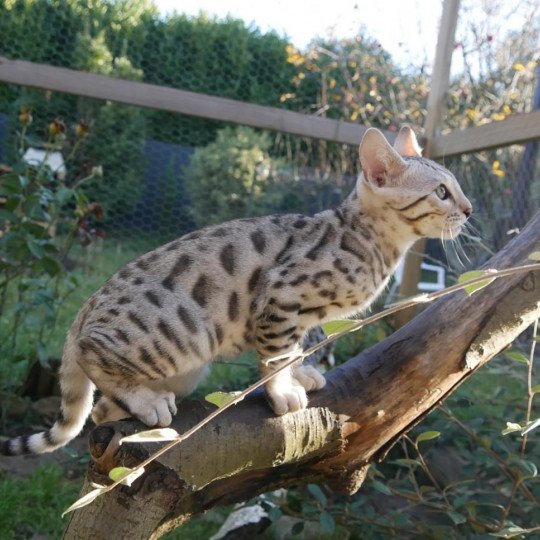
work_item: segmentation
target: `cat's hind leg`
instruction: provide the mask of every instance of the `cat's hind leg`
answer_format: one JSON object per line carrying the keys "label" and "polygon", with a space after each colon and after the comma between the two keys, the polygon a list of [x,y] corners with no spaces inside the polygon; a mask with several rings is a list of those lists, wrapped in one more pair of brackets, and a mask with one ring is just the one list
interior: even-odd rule
{"label": "cat's hind leg", "polygon": [[[138,419],[149,427],[159,426],[160,427],[165,427],[171,424],[172,418],[177,412],[174,393],[166,391],[155,391],[142,384],[126,383],[123,381],[113,386],[96,383],[97,387],[107,396],[108,400],[117,406],[115,412],[117,417],[121,410],[126,411],[128,416],[132,416]],[[112,413],[108,419],[113,419]]]}
{"label": "cat's hind leg", "polygon": [[109,398],[106,396],[101,396],[101,397],[94,406],[91,413],[91,417],[94,423],[98,425],[107,422],[111,422],[131,417],[130,413],[125,410],[115,403]]}
{"label": "cat's hind leg", "polygon": [[[150,427],[157,426],[164,427],[171,424],[173,415],[177,412],[174,393],[167,390],[154,390],[145,386],[149,378],[133,369],[134,363],[113,365],[113,356],[105,354],[104,350],[93,346],[91,338],[87,338],[84,344],[83,355],[77,361],[85,373],[108,400],[117,406],[114,416],[119,414],[118,409],[122,409]],[[106,414],[101,417],[106,418]]]}

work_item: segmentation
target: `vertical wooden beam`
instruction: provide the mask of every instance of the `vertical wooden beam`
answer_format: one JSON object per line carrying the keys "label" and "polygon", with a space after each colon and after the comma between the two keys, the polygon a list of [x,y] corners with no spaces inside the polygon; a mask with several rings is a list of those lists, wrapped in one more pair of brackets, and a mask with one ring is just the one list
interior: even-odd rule
{"label": "vertical wooden beam", "polygon": [[441,123],[446,107],[446,99],[449,83],[452,55],[454,50],[456,29],[460,4],[460,0],[444,0],[435,58],[432,74],[431,86],[427,106],[427,115],[425,125],[425,136],[427,143],[423,153],[427,157],[431,157],[431,145],[435,137],[440,134]]}
{"label": "vertical wooden beam", "polygon": [[[427,115],[425,125],[425,132],[426,144],[424,150],[424,157],[430,157],[431,145],[435,137],[440,134],[441,123],[445,110],[445,104],[449,83],[450,71],[460,4],[460,0],[444,0],[432,76],[431,86],[427,106]],[[405,260],[402,282],[399,291],[400,297],[412,296],[417,293],[417,286],[421,276],[421,264],[427,240],[423,239],[415,243]],[[398,326],[402,326],[414,316],[416,310],[412,308],[399,312],[396,316],[395,321]]]}

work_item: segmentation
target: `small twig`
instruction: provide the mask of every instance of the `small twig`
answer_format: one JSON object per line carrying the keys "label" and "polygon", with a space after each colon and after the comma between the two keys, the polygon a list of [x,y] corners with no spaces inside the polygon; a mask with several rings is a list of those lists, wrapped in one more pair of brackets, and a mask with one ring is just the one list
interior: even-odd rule
{"label": "small twig", "polygon": [[408,435],[404,435],[405,440],[406,440],[412,445],[415,450],[422,469],[428,477],[433,485],[442,497],[445,503],[448,508],[452,508],[451,504],[444,489],[440,486],[438,482],[433,475],[431,471],[427,465],[416,441],[413,441]]}

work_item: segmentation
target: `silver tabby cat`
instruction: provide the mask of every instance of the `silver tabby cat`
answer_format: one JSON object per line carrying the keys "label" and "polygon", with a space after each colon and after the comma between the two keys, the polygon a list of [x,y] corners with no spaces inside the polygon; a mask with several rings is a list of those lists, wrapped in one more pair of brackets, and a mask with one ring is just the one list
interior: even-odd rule
{"label": "silver tabby cat", "polygon": [[[418,237],[452,239],[458,234],[473,209],[449,170],[422,157],[412,129],[404,127],[392,148],[378,129],[367,129],[359,148],[362,169],[355,190],[337,209],[324,211],[313,216],[280,215],[232,221],[191,233],[136,259],[110,278],[82,307],[66,338],[60,375],[62,397],[60,417],[49,431],[5,441],[1,453],[12,455],[52,451],[73,439],[81,430],[90,412],[96,423],[134,416],[149,426],[168,426],[176,410],[175,399],[189,394],[203,378],[214,358],[256,348],[262,375],[274,369],[278,363],[264,363],[264,359],[296,349],[309,329],[328,320],[346,317],[367,309],[383,289],[406,251]],[[266,384],[266,391],[276,415],[306,408],[306,393],[324,387],[325,379],[312,365],[302,364],[286,369]],[[93,405],[96,386],[103,396]]]}

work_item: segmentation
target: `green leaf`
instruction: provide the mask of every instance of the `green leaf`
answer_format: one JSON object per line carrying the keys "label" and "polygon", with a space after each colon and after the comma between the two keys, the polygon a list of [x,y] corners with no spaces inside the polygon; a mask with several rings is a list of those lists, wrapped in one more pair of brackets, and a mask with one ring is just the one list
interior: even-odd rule
{"label": "green leaf", "polygon": [[214,392],[209,394],[205,396],[205,400],[215,405],[220,408],[226,405],[235,399],[241,392],[237,391],[231,392],[223,392],[217,391],[219,392]]}
{"label": "green leaf", "polygon": [[533,478],[537,476],[538,472],[536,465],[532,462],[528,460],[522,459],[517,459],[518,463],[523,471],[527,476],[529,478]]}
{"label": "green leaf", "polygon": [[68,508],[63,512],[61,516],[64,517],[68,513],[74,510],[85,506],[89,504],[99,496],[108,490],[106,487],[102,487],[93,490],[88,493],[76,501]]}
{"label": "green leaf", "polygon": [[522,426],[520,424],[511,422],[506,422],[506,426],[507,426],[501,433],[502,435],[506,435],[513,432],[520,431],[522,430]]}
{"label": "green leaf", "polygon": [[413,459],[404,458],[400,459],[397,459],[391,462],[398,465],[403,466],[416,466],[420,465],[420,461]]}
{"label": "green leaf", "polygon": [[[458,283],[462,284],[467,281],[474,279],[479,278],[493,272],[493,270],[486,270],[484,271],[472,271],[461,274],[458,278]],[[468,295],[472,295],[475,292],[482,289],[494,281],[495,278],[486,278],[488,279],[466,286],[464,289]]]}
{"label": "green leaf", "polygon": [[158,428],[137,433],[124,437],[119,442],[119,444],[137,442],[143,443],[150,442],[161,442],[174,440],[180,437],[177,431],[171,428]]}
{"label": "green leaf", "polygon": [[331,536],[335,531],[336,525],[333,517],[330,513],[326,512],[322,512],[319,519],[320,525],[324,532]]}
{"label": "green leaf", "polygon": [[60,205],[63,205],[67,203],[74,195],[74,191],[64,186],[60,186],[55,195],[55,197],[57,201]]}
{"label": "green leaf", "polygon": [[504,538],[512,538],[519,535],[527,533],[527,530],[520,527],[512,523],[508,523],[505,527],[494,533],[490,533],[491,536],[499,537]]}
{"label": "green leaf", "polygon": [[451,519],[454,523],[456,525],[458,525],[466,522],[467,520],[466,516],[456,512],[449,511],[447,514]]}
{"label": "green leaf", "polygon": [[453,507],[456,508],[458,508],[468,502],[470,496],[471,495],[465,494],[454,499],[453,503]]}
{"label": "green leaf", "polygon": [[378,480],[373,480],[372,482],[373,488],[382,493],[387,495],[391,495],[392,493],[389,487]]}
{"label": "green leaf", "polygon": [[274,522],[278,520],[282,517],[282,511],[277,506],[273,506],[268,512],[268,516],[271,521]]}
{"label": "green leaf", "polygon": [[291,535],[294,536],[299,535],[304,529],[304,521],[299,521],[295,523],[291,529]]}
{"label": "green leaf", "polygon": [[531,390],[533,394],[540,393],[540,384],[538,385],[536,385],[531,388]]}
{"label": "green leaf", "polygon": [[524,354],[519,351],[510,351],[505,353],[505,356],[511,359],[528,365],[529,361],[529,360]]}
{"label": "green leaf", "polygon": [[134,481],[144,473],[144,467],[133,469],[126,467],[120,467],[116,467],[110,470],[108,474],[111,479],[115,482],[121,481],[122,484],[129,486],[131,486]]}
{"label": "green leaf", "polygon": [[61,270],[60,263],[56,259],[46,256],[40,259],[40,264],[49,276],[53,277],[59,274]]}
{"label": "green leaf", "polygon": [[322,325],[323,330],[327,336],[347,330],[351,328],[360,321],[356,320],[351,320],[346,319],[342,320],[330,321]]}
{"label": "green leaf", "polygon": [[440,432],[436,431],[426,431],[417,436],[416,440],[416,444],[420,443],[421,442],[430,440],[438,438],[441,434]]}
{"label": "green leaf", "polygon": [[45,251],[43,245],[38,241],[34,238],[30,236],[27,236],[27,246],[31,253],[38,259],[40,259],[45,255]]}
{"label": "green leaf", "polygon": [[314,484],[309,484],[307,487],[308,490],[313,497],[317,499],[320,504],[324,507],[325,507],[327,503],[327,499],[321,488],[318,485]]}
{"label": "green leaf", "polygon": [[529,254],[528,259],[531,260],[535,261],[540,262],[540,251],[536,251]]}

